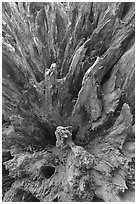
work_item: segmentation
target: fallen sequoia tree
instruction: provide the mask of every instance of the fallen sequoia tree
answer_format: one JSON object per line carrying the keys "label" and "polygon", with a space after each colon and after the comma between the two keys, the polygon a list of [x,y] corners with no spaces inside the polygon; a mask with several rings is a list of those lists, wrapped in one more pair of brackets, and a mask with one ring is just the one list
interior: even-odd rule
{"label": "fallen sequoia tree", "polygon": [[38,202],[89,201],[93,202],[134,201],[135,177],[135,94],[135,81],[134,77],[135,69],[134,51],[135,15],[135,4],[131,2],[113,3],[103,2],[93,3],[89,2],[81,3],[50,3],[46,2],[38,3],[6,3],[2,4],[3,26],[2,34],[3,38],[2,58],[3,66],[3,85],[2,90],[3,98],[3,135],[2,139],[3,145],[3,201],[8,202],[12,201],[25,202]]}

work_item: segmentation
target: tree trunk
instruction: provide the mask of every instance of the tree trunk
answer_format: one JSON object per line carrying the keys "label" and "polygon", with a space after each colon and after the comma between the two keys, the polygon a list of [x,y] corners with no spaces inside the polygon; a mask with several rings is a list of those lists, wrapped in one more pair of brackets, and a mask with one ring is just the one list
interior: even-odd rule
{"label": "tree trunk", "polygon": [[131,2],[124,2],[110,3],[106,2],[64,3],[37,3],[6,3],[2,3],[3,25],[3,40],[2,57],[3,67],[2,71],[3,77],[3,85],[2,89],[3,97],[3,135],[2,139],[3,145],[3,201],[10,202],[59,202],[74,201],[95,202],[134,201],[135,177],[135,116],[135,62],[134,58],[135,52],[135,4]]}

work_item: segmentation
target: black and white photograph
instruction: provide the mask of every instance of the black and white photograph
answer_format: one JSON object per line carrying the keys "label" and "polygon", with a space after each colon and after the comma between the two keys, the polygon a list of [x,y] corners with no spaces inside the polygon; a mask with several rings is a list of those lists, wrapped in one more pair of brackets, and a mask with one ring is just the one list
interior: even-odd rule
{"label": "black and white photograph", "polygon": [[46,1],[22,2],[6,1],[1,3],[2,21],[2,119],[2,202],[127,202],[135,202],[135,2],[112,1],[78,2],[58,2]]}

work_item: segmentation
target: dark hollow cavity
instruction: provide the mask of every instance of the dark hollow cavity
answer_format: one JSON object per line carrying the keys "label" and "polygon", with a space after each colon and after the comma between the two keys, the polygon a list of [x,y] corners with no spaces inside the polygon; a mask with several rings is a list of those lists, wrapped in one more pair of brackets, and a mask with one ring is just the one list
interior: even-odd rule
{"label": "dark hollow cavity", "polygon": [[14,202],[40,202],[40,200],[34,196],[33,195],[31,192],[28,192],[21,189],[17,189],[16,191],[16,195],[13,201]]}
{"label": "dark hollow cavity", "polygon": [[96,196],[94,196],[92,202],[106,202],[104,200]]}
{"label": "dark hollow cavity", "polygon": [[55,168],[51,166],[42,166],[40,171],[41,171],[42,176],[43,176],[48,179],[54,174],[55,170]]}
{"label": "dark hollow cavity", "polygon": [[57,197],[52,201],[54,202],[58,202],[58,197]]}

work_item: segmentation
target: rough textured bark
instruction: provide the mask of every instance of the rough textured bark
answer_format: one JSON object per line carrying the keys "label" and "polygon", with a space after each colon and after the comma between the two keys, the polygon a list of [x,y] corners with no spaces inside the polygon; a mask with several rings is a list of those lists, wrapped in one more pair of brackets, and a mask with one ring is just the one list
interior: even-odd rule
{"label": "rough textured bark", "polygon": [[120,201],[134,201],[135,177],[135,106],[135,62],[134,58],[135,52],[134,48],[135,18],[135,4],[131,2],[124,2],[68,3],[46,3],[6,3],[2,3],[3,27],[3,40],[2,57],[3,67],[2,71],[3,77],[3,85],[2,89],[3,99],[3,188],[3,201],[33,202],[82,201],[94,202],[101,201],[109,202]]}

